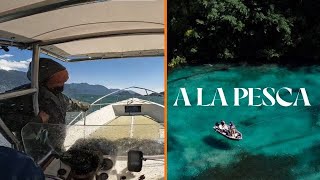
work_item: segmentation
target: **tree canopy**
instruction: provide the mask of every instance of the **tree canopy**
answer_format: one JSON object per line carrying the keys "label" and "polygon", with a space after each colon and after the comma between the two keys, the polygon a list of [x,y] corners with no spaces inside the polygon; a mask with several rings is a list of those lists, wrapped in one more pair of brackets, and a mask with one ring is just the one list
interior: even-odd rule
{"label": "tree canopy", "polygon": [[278,61],[285,57],[295,57],[318,58],[320,51],[320,11],[318,11],[320,5],[317,1],[307,0],[269,0],[265,1],[255,0],[221,0],[217,1],[203,0],[186,0],[182,1],[174,0],[168,1],[168,62],[169,67],[174,67],[181,64],[208,63],[212,63],[224,61],[232,61],[239,59],[249,62],[262,60],[271,62]]}

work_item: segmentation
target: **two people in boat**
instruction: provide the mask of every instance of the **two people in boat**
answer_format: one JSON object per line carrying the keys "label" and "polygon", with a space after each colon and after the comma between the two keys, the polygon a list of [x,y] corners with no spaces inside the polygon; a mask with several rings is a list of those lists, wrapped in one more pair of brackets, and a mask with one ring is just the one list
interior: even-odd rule
{"label": "two people in boat", "polygon": [[216,126],[228,135],[235,136],[237,135],[236,128],[234,124],[232,123],[234,122],[230,122],[230,123],[228,126],[225,122],[225,121],[222,120],[220,124],[218,123],[216,123]]}

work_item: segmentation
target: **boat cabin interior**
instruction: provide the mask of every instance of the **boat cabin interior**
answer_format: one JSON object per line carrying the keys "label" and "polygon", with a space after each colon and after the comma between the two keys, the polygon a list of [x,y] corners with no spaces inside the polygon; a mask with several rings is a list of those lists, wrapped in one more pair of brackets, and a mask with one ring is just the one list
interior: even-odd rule
{"label": "boat cabin interior", "polygon": [[[150,100],[148,94],[156,93],[148,89],[137,87],[130,87],[106,95],[98,99],[90,105],[96,109],[89,113],[79,113],[66,124],[58,124],[28,123],[21,131],[23,146],[2,120],[0,114],[0,128],[2,136],[13,148],[28,154],[40,165],[47,179],[164,179],[164,116],[163,95],[158,94],[163,103]],[[133,57],[164,56],[164,0],[110,0],[106,1],[80,0],[35,0],[21,1],[3,0],[0,9],[0,51],[10,51],[9,46],[32,51],[31,72],[31,85],[29,89],[0,94],[0,101],[23,96],[32,96],[34,114],[38,116],[39,110],[38,96],[39,88],[39,60],[42,55],[49,56],[59,61],[71,62],[118,59]],[[131,97],[126,99],[105,104],[100,103],[103,98],[110,98],[119,93],[132,89],[139,89],[147,92],[147,96]],[[59,132],[66,133],[65,139],[59,141]],[[64,142],[62,148],[57,148],[60,142]]]}

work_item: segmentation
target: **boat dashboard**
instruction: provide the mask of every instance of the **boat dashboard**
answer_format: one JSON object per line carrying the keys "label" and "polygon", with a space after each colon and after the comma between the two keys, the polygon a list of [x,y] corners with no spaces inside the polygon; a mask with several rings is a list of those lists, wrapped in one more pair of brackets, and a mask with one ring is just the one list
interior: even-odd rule
{"label": "boat dashboard", "polygon": [[[114,126],[107,128],[104,126],[73,126],[35,123],[29,123],[22,130],[22,137],[26,153],[33,157],[36,162],[40,165],[47,179],[79,180],[123,180],[127,179],[138,180],[146,179],[159,180],[164,178],[164,142],[163,138],[155,138],[146,134],[144,135],[140,133],[138,137],[129,133],[128,137],[121,135],[115,138],[114,133],[109,135],[107,131],[111,128],[120,132],[127,126]],[[142,127],[149,129],[153,127],[151,124],[150,127]]]}
{"label": "boat dashboard", "polygon": [[144,162],[140,171],[138,172],[128,170],[128,159],[125,157],[118,157],[115,159],[105,154],[102,159],[101,163],[95,171],[91,172],[82,171],[84,172],[82,173],[72,169],[71,166],[63,162],[58,158],[51,156],[48,160],[42,167],[44,169],[44,173],[47,179],[66,180],[81,180],[85,179],[96,180],[117,180],[134,179],[138,180],[149,179],[155,179],[155,180],[163,178],[163,169],[163,164],[164,156],[154,156],[148,160]]}

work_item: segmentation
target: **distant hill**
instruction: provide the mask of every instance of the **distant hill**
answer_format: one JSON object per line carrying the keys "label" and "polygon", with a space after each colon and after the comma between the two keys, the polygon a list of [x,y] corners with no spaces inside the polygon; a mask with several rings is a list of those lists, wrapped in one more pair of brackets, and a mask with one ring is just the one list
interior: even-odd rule
{"label": "distant hill", "polygon": [[148,95],[144,95],[147,96],[161,96],[162,95],[163,97],[164,93],[165,92],[162,92],[158,93],[152,93]]}
{"label": "distant hill", "polygon": [[[69,96],[80,95],[78,94],[85,95],[104,95],[120,90],[118,89],[109,89],[104,86],[100,85],[91,85],[87,83],[72,83],[70,84],[66,84],[64,90],[64,94],[68,95]],[[118,95],[141,95],[133,91],[129,90],[130,91],[123,91],[116,94]]]}
{"label": "distant hill", "polygon": [[25,84],[30,82],[27,77],[25,72],[18,71],[14,70],[10,71],[2,70],[0,68],[0,93],[14,88],[15,87]]}
{"label": "distant hill", "polygon": [[[70,84],[65,84],[64,91],[63,93],[69,96],[74,97],[80,95],[104,95],[118,90],[120,89],[108,89],[107,87],[100,85],[91,85],[87,83],[72,83]],[[30,83],[26,76],[26,72],[17,71],[13,70],[12,71],[0,70],[0,93],[1,93],[14,88],[21,85],[25,84]],[[133,91],[129,90],[130,91],[123,91],[118,94],[120,95],[141,95]]]}
{"label": "distant hill", "polygon": [[65,84],[65,88],[64,93],[68,95],[69,94],[86,94],[101,95],[105,95],[105,94],[113,92],[115,90],[110,90],[107,88],[101,85],[91,85],[87,83],[72,83],[70,84]]}

